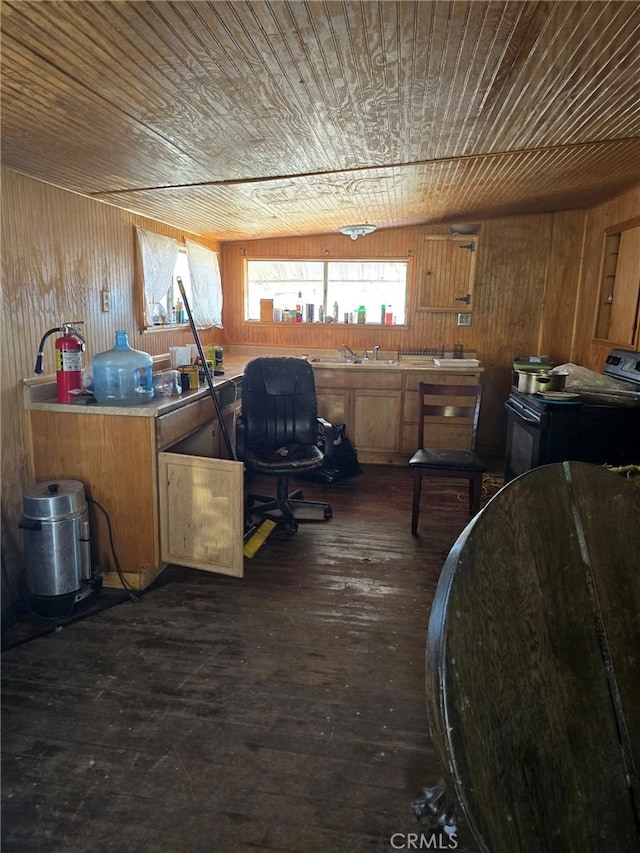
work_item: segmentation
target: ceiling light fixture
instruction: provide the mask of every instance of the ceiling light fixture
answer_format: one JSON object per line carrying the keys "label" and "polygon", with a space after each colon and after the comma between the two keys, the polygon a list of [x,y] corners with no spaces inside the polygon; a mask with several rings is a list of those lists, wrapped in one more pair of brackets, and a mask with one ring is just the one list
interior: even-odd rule
{"label": "ceiling light fixture", "polygon": [[450,226],[452,233],[456,234],[465,235],[476,234],[479,229],[479,225],[472,223],[461,223],[457,224],[451,224]]}
{"label": "ceiling light fixture", "polygon": [[372,225],[348,225],[350,226],[345,226],[339,229],[342,234],[349,236],[352,240],[356,240],[360,236],[364,236],[369,234],[376,230],[376,226]]}

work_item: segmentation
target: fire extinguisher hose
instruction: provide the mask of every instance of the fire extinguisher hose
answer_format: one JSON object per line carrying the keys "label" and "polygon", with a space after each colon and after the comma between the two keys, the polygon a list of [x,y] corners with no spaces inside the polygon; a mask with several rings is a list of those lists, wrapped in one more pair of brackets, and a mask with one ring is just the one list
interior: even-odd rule
{"label": "fire extinguisher hose", "polygon": [[34,373],[40,375],[44,372],[43,367],[43,357],[45,342],[50,335],[56,332],[63,332],[65,331],[63,327],[56,327],[47,331],[42,338],[38,350]]}

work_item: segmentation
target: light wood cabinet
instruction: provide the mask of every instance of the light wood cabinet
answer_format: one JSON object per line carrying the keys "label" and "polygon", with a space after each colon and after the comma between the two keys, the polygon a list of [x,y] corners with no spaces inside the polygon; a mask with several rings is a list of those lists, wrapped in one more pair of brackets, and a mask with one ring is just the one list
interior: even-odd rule
{"label": "light wood cabinet", "polygon": [[353,422],[352,411],[352,395],[350,389],[330,386],[322,387],[318,382],[317,387],[318,414],[330,423],[334,425]]}
{"label": "light wood cabinet", "polygon": [[[120,414],[118,409],[77,408],[54,403],[28,409],[31,438],[31,461],[34,480],[75,479],[82,481],[88,497],[99,504],[90,513],[93,563],[102,570],[104,586],[122,588],[118,565],[127,586],[138,591],[147,587],[169,562],[215,572],[243,576],[243,464],[223,457],[227,456],[211,396],[200,393],[191,399],[187,397],[165,412],[151,405]],[[216,389],[225,421],[232,430],[241,397],[231,381]]]}
{"label": "light wood cabinet", "polygon": [[360,461],[367,463],[393,463],[398,444],[398,433],[401,409],[402,374],[398,369],[390,370],[351,366],[341,369],[314,368],[318,400],[318,414],[333,424],[346,423],[346,433],[357,449]]}
{"label": "light wood cabinet", "polygon": [[638,349],[640,345],[640,225],[633,227],[609,229],[605,237],[601,282],[596,329],[596,337],[629,349]]}
{"label": "light wood cabinet", "polygon": [[355,426],[354,437],[356,447],[364,454],[382,454],[383,458],[368,461],[393,461],[385,455],[397,452],[402,398],[401,391],[373,389],[355,389],[354,394],[354,422]]}
{"label": "light wood cabinet", "polygon": [[416,311],[453,312],[467,313],[473,311],[473,294],[475,278],[478,241],[477,235],[461,235],[441,236],[429,235],[423,237],[421,251],[422,255],[416,288]]}
{"label": "light wood cabinet", "polygon": [[174,452],[159,453],[158,475],[161,557],[163,561],[197,569],[241,577],[243,573],[243,465],[237,462]]}
{"label": "light wood cabinet", "polygon": [[[360,462],[371,464],[405,465],[416,448],[418,416],[418,382],[425,381],[439,383],[474,384],[479,381],[480,371],[459,371],[452,373],[435,370],[404,369],[400,366],[390,369],[369,367],[362,369],[352,366],[340,369],[314,368],[318,398],[319,414],[332,423],[345,423],[347,433],[356,448]],[[448,418],[433,424],[429,434],[433,446],[465,449],[469,446],[471,422]]]}

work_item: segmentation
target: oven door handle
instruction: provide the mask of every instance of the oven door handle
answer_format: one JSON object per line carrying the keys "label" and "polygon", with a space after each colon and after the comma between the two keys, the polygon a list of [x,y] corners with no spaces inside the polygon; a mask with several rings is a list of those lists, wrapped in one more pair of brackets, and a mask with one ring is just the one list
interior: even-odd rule
{"label": "oven door handle", "polygon": [[509,409],[513,413],[526,422],[533,425],[539,425],[539,420],[534,417],[527,416],[520,408],[514,405],[511,401],[507,400],[505,403],[505,408]]}

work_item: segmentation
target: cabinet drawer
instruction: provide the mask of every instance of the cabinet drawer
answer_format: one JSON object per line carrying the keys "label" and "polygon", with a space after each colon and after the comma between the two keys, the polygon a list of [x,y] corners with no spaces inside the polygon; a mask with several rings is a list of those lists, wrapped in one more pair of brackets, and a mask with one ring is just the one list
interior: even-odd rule
{"label": "cabinet drawer", "polygon": [[366,368],[362,370],[354,369],[349,371],[352,375],[352,387],[356,389],[379,390],[402,390],[402,373],[396,368],[391,368],[387,370],[380,370],[373,368]]}
{"label": "cabinet drawer", "polygon": [[446,384],[457,385],[478,384],[480,373],[447,373],[407,371],[405,375],[405,390],[417,391],[420,382],[435,384]]}
{"label": "cabinet drawer", "polygon": [[353,387],[351,381],[348,375],[348,368],[345,368],[337,370],[333,369],[318,369],[314,368],[314,378],[317,389],[326,389],[335,388],[340,389]]}
{"label": "cabinet drawer", "polygon": [[370,367],[359,369],[355,366],[332,370],[328,369],[314,370],[315,383],[318,389],[336,388],[361,389],[359,388],[400,390],[402,386],[402,372],[395,369],[377,369]]}
{"label": "cabinet drawer", "polygon": [[211,397],[207,396],[159,417],[156,421],[156,445],[158,450],[162,450],[176,443],[197,430],[208,422],[212,421],[215,416],[214,406]]}

